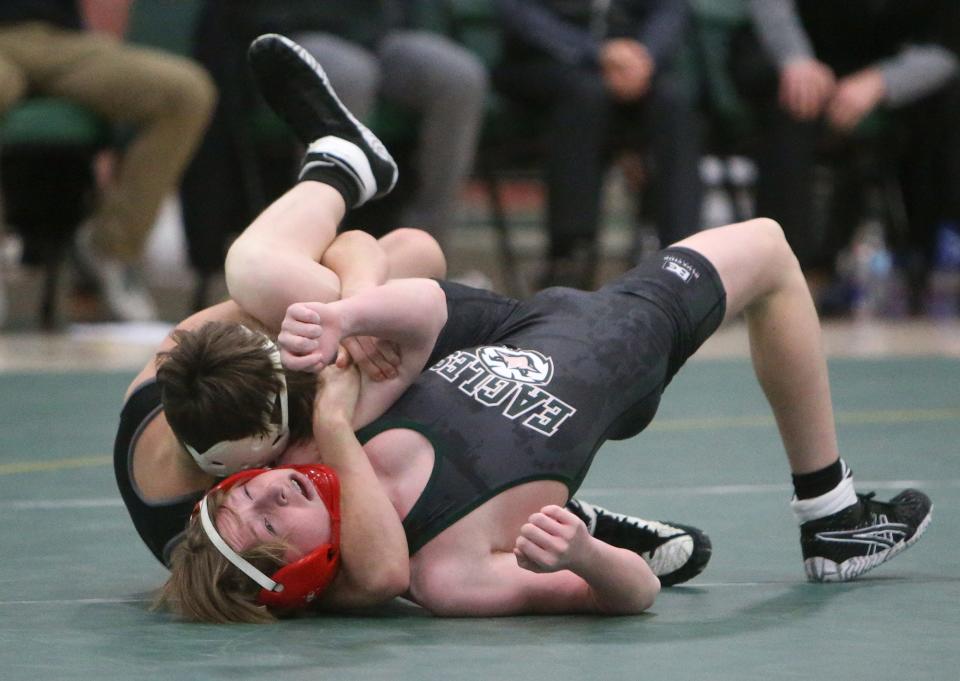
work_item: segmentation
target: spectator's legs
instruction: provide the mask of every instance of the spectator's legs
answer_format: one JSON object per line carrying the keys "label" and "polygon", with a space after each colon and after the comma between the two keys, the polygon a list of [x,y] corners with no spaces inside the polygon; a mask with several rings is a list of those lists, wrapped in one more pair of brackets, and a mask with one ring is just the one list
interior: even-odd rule
{"label": "spectator's legs", "polygon": [[[255,87],[250,77],[246,59],[247,43],[230,34],[229,25],[221,18],[218,3],[207,3],[197,28],[194,56],[209,72],[217,85],[219,97],[212,121],[184,175],[181,190],[181,203],[190,263],[202,274],[211,274],[222,269],[228,238],[241,232],[265,206],[266,199],[259,164],[257,136],[250,134],[250,112],[256,110]],[[296,166],[291,163],[290,175]]]}
{"label": "spectator's legs", "polygon": [[[26,78],[20,69],[14,64],[0,57],[0,115],[8,110],[26,93]],[[4,323],[6,315],[6,298],[2,267],[0,267],[0,327]],[[2,203],[0,203],[0,225],[3,225]],[[2,243],[2,230],[0,230],[0,243]]]}
{"label": "spectator's legs", "polygon": [[[533,62],[506,64],[497,74],[498,86],[509,95],[543,108],[549,116],[546,179],[548,191],[547,223],[550,240],[549,254],[552,267],[564,268],[562,264],[583,247],[594,248],[598,226],[603,174],[602,147],[606,137],[610,111],[610,101],[600,76],[593,71],[545,60]],[[564,276],[558,272],[556,277],[548,276],[546,283],[563,283]],[[574,275],[581,285],[593,276],[588,272],[582,276]]]}
{"label": "spectator's legs", "polygon": [[146,289],[136,276],[136,266],[163,199],[174,189],[207,124],[216,93],[206,73],[190,61],[161,52],[127,46],[103,35],[79,31],[63,30],[40,23],[27,23],[0,31],[0,50],[23,70],[34,93],[63,98],[86,107],[111,122],[134,127],[135,135],[126,148],[110,185],[103,190],[91,230],[82,233],[83,253],[91,272],[98,277],[104,297],[113,314],[123,319],[137,320],[153,318],[155,311]]}
{"label": "spectator's legs", "polygon": [[763,115],[761,148],[758,157],[757,214],[780,222],[788,241],[803,268],[807,267],[817,250],[815,235],[811,234],[812,203],[813,195],[812,186],[818,128],[816,124],[797,121],[771,103]]}
{"label": "spectator's legs", "polygon": [[678,77],[666,74],[654,83],[647,104],[649,149],[652,153],[654,168],[651,191],[656,197],[656,211],[657,229],[661,244],[670,244],[700,229],[702,186],[699,170],[699,162],[701,149],[699,123],[692,95]]}
{"label": "spectator's legs", "polygon": [[310,32],[296,35],[291,38],[301,45],[321,64],[338,96],[345,106],[360,120],[366,120],[373,109],[381,79],[380,68],[376,56],[358,44],[330,34],[319,32]]}
{"label": "spectator's legs", "polygon": [[70,67],[58,70],[41,85],[44,92],[76,101],[112,121],[133,124],[139,131],[125,150],[114,185],[107,189],[95,220],[94,245],[101,251],[125,262],[135,262],[139,257],[162,200],[174,189],[208,122],[214,103],[215,91],[206,73],[192,62],[156,51],[130,47],[96,35],[60,32],[53,43],[41,42],[36,49],[58,54],[60,62]]}
{"label": "spectator's legs", "polygon": [[[22,70],[14,63],[0,56],[0,114],[4,113],[25,95],[27,88],[27,79]],[[2,31],[0,31],[0,37],[2,37]]]}
{"label": "spectator's legs", "polygon": [[897,112],[896,123],[907,139],[900,162],[900,172],[908,216],[908,233],[902,236],[898,245],[899,255],[905,266],[909,290],[911,312],[918,313],[922,311],[935,257],[938,227],[945,221],[960,222],[960,135],[956,123],[960,110],[960,78],[955,78],[935,94]]}
{"label": "spectator's legs", "polygon": [[483,114],[488,82],[484,66],[473,54],[441,36],[423,31],[398,31],[387,35],[379,49],[383,74],[381,93],[385,99],[396,102],[421,114],[421,124],[416,162],[419,174],[419,189],[405,217],[408,224],[427,229],[442,242],[453,218],[455,201],[471,169]]}

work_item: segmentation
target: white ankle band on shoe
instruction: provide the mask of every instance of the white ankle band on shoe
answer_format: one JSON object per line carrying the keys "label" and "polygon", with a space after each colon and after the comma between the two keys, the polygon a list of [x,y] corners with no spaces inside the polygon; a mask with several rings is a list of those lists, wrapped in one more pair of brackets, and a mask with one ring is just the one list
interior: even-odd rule
{"label": "white ankle band on shoe", "polygon": [[856,503],[857,499],[854,488],[852,476],[846,475],[842,481],[835,488],[824,494],[814,498],[799,500],[794,497],[789,504],[797,520],[801,524],[811,520],[828,516]]}
{"label": "white ankle band on shoe", "polygon": [[[308,146],[307,154],[321,153],[339,160],[352,171],[359,183],[358,189],[360,197],[355,207],[363,204],[375,195],[377,190],[377,184],[372,172],[369,161],[363,151],[357,145],[342,138],[331,136],[327,136],[318,139]],[[303,169],[310,166],[309,160]]]}

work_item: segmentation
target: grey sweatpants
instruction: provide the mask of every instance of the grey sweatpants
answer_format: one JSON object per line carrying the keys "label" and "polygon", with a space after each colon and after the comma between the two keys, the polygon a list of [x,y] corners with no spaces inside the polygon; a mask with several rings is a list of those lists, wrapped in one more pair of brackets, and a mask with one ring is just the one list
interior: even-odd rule
{"label": "grey sweatpants", "polygon": [[395,31],[388,34],[374,51],[331,34],[314,32],[294,36],[322,65],[342,101],[360,119],[367,118],[379,96],[414,111],[421,117],[415,161],[419,171],[419,189],[404,217],[404,224],[429,230],[442,243],[447,229],[454,217],[456,199],[472,166],[488,85],[487,73],[482,63],[466,49],[437,34],[424,31]]}

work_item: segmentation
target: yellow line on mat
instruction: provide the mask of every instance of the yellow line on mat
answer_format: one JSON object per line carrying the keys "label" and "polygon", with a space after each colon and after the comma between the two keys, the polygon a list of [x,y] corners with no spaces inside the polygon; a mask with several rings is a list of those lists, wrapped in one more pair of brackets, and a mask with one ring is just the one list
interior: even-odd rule
{"label": "yellow line on mat", "polygon": [[[842,425],[915,423],[960,420],[960,408],[942,408],[940,409],[883,410],[837,412],[835,416],[837,423]],[[662,419],[651,424],[649,430],[681,431],[729,428],[745,428],[775,426],[772,415],[749,415],[744,416]]]}
{"label": "yellow line on mat", "polygon": [[0,475],[5,475],[46,471],[50,471],[106,465],[112,463],[112,457],[107,455],[97,455],[45,461],[25,461],[0,464]]}
{"label": "yellow line on mat", "polygon": [[[836,417],[837,422],[842,425],[877,424],[899,424],[960,420],[960,408],[944,408],[940,409],[884,410],[837,412]],[[673,432],[731,428],[773,427],[774,423],[772,416],[764,415],[749,415],[745,416],[661,419],[651,424],[648,430]],[[98,455],[45,461],[0,463],[0,475],[62,470],[107,465],[112,462],[112,457],[107,455]]]}

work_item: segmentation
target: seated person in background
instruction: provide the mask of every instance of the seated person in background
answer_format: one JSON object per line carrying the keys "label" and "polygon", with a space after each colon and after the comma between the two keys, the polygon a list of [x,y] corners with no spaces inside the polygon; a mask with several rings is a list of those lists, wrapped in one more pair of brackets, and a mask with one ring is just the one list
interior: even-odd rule
{"label": "seated person in background", "polygon": [[[217,93],[205,72],[190,61],[171,54],[124,44],[117,40],[125,28],[130,0],[114,0],[110,2],[80,2],[76,0],[36,0],[0,3],[0,116],[26,96],[59,97],[81,105],[113,123],[135,126],[137,132],[123,152],[115,178],[105,187],[89,226],[78,235],[78,252],[100,285],[102,295],[111,313],[120,320],[147,320],[156,317],[156,309],[140,273],[145,244],[163,199],[176,189],[182,173],[209,120]],[[84,19],[90,19],[91,28],[105,30],[85,30]]]}
{"label": "seated person in background", "polygon": [[[920,537],[931,519],[931,502],[922,492],[906,489],[886,504],[855,493],[850,470],[839,457],[827,375],[816,314],[799,266],[775,222],[761,219],[699,233],[670,247],[593,294],[556,287],[523,302],[420,279],[391,282],[333,303],[298,303],[288,306],[279,338],[284,369],[270,359],[277,351],[255,335],[239,331],[227,345],[211,346],[215,326],[183,334],[160,371],[198,378],[196,387],[172,397],[167,407],[175,432],[223,451],[245,436],[273,437],[283,387],[298,371],[319,372],[322,385],[302,400],[308,381],[290,382],[290,423],[312,421],[315,437],[328,440],[328,448],[297,455],[335,458],[343,472],[361,468],[376,480],[359,491],[359,500],[337,484],[337,471],[314,464],[244,471],[227,478],[203,499],[172,559],[172,573],[160,601],[187,617],[209,621],[264,621],[274,614],[311,607],[340,608],[358,603],[344,582],[367,566],[341,558],[341,503],[366,504],[371,508],[371,526],[410,550],[410,561],[393,566],[408,578],[408,596],[435,614],[480,616],[567,612],[637,613],[650,607],[662,583],[642,556],[591,536],[581,519],[562,507],[581,482],[603,441],[632,437],[647,427],[673,374],[724,319],[746,314],[756,374],[772,407],[792,471],[805,571],[813,581],[848,581],[897,555]],[[393,183],[383,147],[339,103],[321,69],[299,46],[279,36],[263,36],[252,45],[251,58],[268,101],[307,137],[313,137],[302,177],[321,183],[322,195],[335,213]],[[398,378],[363,391],[355,373],[331,366],[344,339],[371,334],[400,344]],[[233,295],[265,318],[292,293],[284,278],[251,257],[236,263]],[[441,331],[450,325],[464,306],[473,346],[445,349]],[[233,395],[249,404],[246,413],[224,425],[215,395]],[[237,352],[261,359],[257,371],[237,373]],[[252,379],[274,384],[265,390],[249,390]],[[442,359],[421,372],[438,353]]]}
{"label": "seated person in background", "polygon": [[672,0],[613,0],[603,3],[586,0],[496,0],[505,30],[504,58],[493,74],[496,88],[512,99],[531,105],[545,115],[547,145],[543,173],[548,193],[546,222],[549,239],[548,265],[542,285],[562,284],[586,289],[593,288],[606,152],[612,146],[624,147],[619,138],[640,138],[652,164],[649,198],[654,203],[655,223],[661,245],[671,244],[700,228],[701,184],[699,174],[700,147],[694,96],[670,67],[684,36],[687,14],[686,3]]}
{"label": "seated person in background", "polygon": [[[960,113],[960,82],[956,50],[960,19],[960,5],[952,0],[919,0],[907,3],[894,0],[750,0],[749,5],[757,37],[768,59],[747,48],[738,60],[737,77],[746,93],[762,101],[757,212],[780,221],[804,269],[818,282],[831,274],[838,252],[846,245],[861,215],[844,215],[828,227],[827,235],[815,234],[813,176],[817,147],[827,139],[832,146],[855,144],[857,127],[873,113],[882,110],[891,123],[889,132],[872,143],[882,147],[885,156],[896,161],[903,182],[911,234],[903,254],[909,263],[913,309],[918,311],[937,224],[947,218],[958,218],[958,184],[955,173],[960,161],[960,139],[954,122]],[[846,205],[858,205],[845,195],[839,200]]]}
{"label": "seated person in background", "polygon": [[[458,195],[471,171],[487,93],[487,75],[484,67],[473,54],[438,33],[417,28],[425,0],[320,1],[316,0],[206,0],[200,16],[196,56],[212,73],[223,93],[214,122],[185,178],[183,206],[191,263],[204,274],[222,270],[226,243],[287,186],[285,148],[261,145],[247,134],[250,124],[249,112],[259,106],[244,55],[251,40],[261,33],[276,31],[299,36],[301,44],[323,61],[343,100],[360,119],[367,121],[381,101],[416,114],[412,164],[417,172],[406,177],[408,183],[387,209],[374,207],[374,212],[387,214],[389,224],[379,226],[378,236],[396,225],[424,228],[443,244],[450,226],[456,224]],[[368,229],[367,215],[347,216],[346,228]]]}

